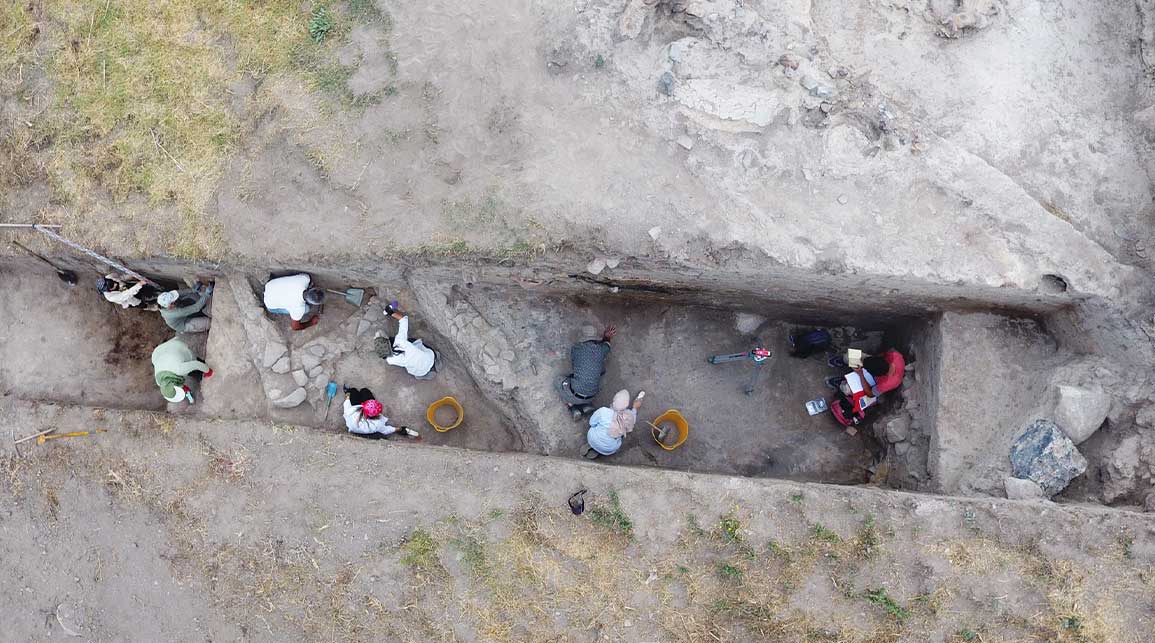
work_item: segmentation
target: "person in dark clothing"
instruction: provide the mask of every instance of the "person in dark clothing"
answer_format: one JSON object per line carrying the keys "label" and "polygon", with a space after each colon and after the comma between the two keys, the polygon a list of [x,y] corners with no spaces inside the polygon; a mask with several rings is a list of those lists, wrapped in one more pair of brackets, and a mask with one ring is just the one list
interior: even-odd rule
{"label": "person in dark clothing", "polygon": [[571,364],[571,373],[561,378],[556,385],[558,392],[570,411],[575,421],[580,420],[584,414],[592,412],[594,407],[593,400],[600,390],[601,378],[605,371],[605,362],[611,349],[611,342],[616,333],[616,328],[612,325],[608,325],[599,338],[591,338],[573,345],[570,352]]}

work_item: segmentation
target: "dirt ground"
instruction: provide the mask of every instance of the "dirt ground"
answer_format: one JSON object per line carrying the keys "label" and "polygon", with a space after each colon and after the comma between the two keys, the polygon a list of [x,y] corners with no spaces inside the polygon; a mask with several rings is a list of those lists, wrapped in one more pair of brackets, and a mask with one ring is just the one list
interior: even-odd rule
{"label": "dirt ground", "polygon": [[50,268],[34,272],[0,270],[0,286],[7,294],[0,303],[0,315],[6,322],[0,334],[0,388],[6,394],[28,399],[49,400],[118,408],[159,409],[164,407],[164,398],[158,398],[151,362],[152,349],[174,335],[157,313],[134,309],[123,309],[105,300],[93,285],[96,274],[86,274],[82,282],[71,288],[59,280]]}
{"label": "dirt ground", "polygon": [[[698,307],[655,304],[623,297],[581,298],[520,296],[516,291],[474,288],[466,295],[486,319],[527,339],[541,359],[535,365],[541,375],[530,384],[547,404],[561,406],[556,394],[551,390],[553,379],[568,374],[570,346],[581,336],[583,326],[600,329],[612,323],[618,330],[596,405],[606,405],[616,390],[647,391],[636,429],[609,463],[647,465],[701,471],[843,483],[864,483],[872,458],[861,436],[847,436],[828,414],[810,417],[805,410],[805,402],[831,393],[822,380],[834,374],[823,356],[800,361],[787,356],[789,324],[763,320],[744,332],[737,328],[735,313]],[[651,438],[647,423],[669,409],[679,410],[691,425],[688,441],[673,451],[665,451]],[[711,355],[747,351],[755,345],[755,328],[775,354],[761,369],[752,395],[743,393],[754,369],[751,362],[710,365],[706,359]],[[588,422],[572,423],[561,413],[542,427],[543,432],[567,431],[555,438],[575,454],[583,442]]]}
{"label": "dirt ground", "polygon": [[[232,2],[0,0],[0,223],[57,223],[64,235],[131,263],[217,277],[211,333],[189,339],[217,373],[196,388],[197,403],[165,406],[154,385],[148,353],[171,334],[155,313],[116,310],[91,288],[89,270],[74,290],[0,244],[0,436],[99,427],[109,433],[7,451],[0,504],[0,628],[21,640],[305,640],[1148,641],[1155,628],[1150,573],[1155,495],[1155,332],[1152,246],[1155,242],[1155,4],[1151,0],[1072,3],[1032,0],[834,2],[745,0],[363,0]],[[917,354],[901,394],[857,437],[803,410],[804,401],[826,395],[824,362],[785,357],[785,332],[800,320],[880,325]],[[583,425],[572,423],[551,387],[583,326],[619,326],[600,401],[621,387],[648,392],[639,425],[615,459],[580,462]],[[1054,501],[1006,502],[1007,450],[1029,421],[1061,416],[1091,433],[1077,445],[1087,467]],[[319,326],[296,334],[261,311],[257,291],[267,272],[309,267],[334,289],[354,283],[373,289],[366,307],[331,301]],[[423,430],[423,444],[357,440],[341,433],[339,398],[322,422],[327,381],[373,388],[394,420]],[[414,332],[443,353],[438,379],[419,383],[372,354],[373,334],[393,328],[379,307],[394,296],[413,314]],[[752,314],[770,315],[760,332],[775,351],[751,397],[742,394],[750,364],[707,365],[707,355],[750,348]],[[671,407],[690,419],[690,440],[673,453],[657,448],[643,422]],[[425,405],[448,393],[466,406],[465,425],[442,435],[424,425]],[[29,230],[2,229],[9,236],[76,267],[86,261]],[[589,511],[575,518],[563,503],[578,488],[590,488]],[[924,494],[864,487],[869,478]]]}
{"label": "dirt ground", "polygon": [[[964,500],[875,490],[587,464],[576,461],[363,441],[261,422],[212,420],[14,402],[3,405],[3,428],[31,432],[50,424],[62,430],[102,427],[106,434],[14,450],[6,444],[1,547],[3,630],[22,640],[58,640],[72,633],[89,640],[440,640],[1011,641],[1144,641],[1155,626],[1150,567],[1155,551],[1151,519],[1139,514],[1076,506],[1060,507],[1001,500]],[[582,517],[572,516],[565,499],[580,488],[590,489]]]}

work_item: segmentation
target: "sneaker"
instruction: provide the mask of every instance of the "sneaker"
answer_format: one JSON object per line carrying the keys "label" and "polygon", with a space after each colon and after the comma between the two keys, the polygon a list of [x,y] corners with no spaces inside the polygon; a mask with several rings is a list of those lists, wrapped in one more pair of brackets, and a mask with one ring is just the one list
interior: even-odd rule
{"label": "sneaker", "polygon": [[402,431],[409,437],[418,437],[421,435],[416,431],[407,427],[402,427]]}
{"label": "sneaker", "polygon": [[833,356],[828,359],[828,365],[833,368],[842,369],[849,368],[848,364],[847,364],[843,355],[839,354]]}
{"label": "sneaker", "polygon": [[582,451],[582,458],[587,459],[593,460],[598,458],[600,454],[587,444]]}
{"label": "sneaker", "polygon": [[834,376],[832,377],[826,378],[825,383],[828,387],[836,391],[840,390],[840,385],[844,378],[843,376]]}
{"label": "sneaker", "polygon": [[580,421],[583,417],[583,413],[581,409],[572,406],[570,410],[572,418],[574,422]]}

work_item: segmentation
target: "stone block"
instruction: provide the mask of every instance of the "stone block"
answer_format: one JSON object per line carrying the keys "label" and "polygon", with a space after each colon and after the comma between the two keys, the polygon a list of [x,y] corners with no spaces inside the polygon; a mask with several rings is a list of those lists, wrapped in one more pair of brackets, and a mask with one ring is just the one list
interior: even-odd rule
{"label": "stone block", "polygon": [[1058,402],[1055,412],[1055,422],[1075,444],[1080,444],[1091,436],[1105,421],[1110,405],[1110,397],[1104,392],[1081,387],[1061,385],[1058,388]]}
{"label": "stone block", "polygon": [[1085,472],[1087,465],[1086,459],[1076,448],[1074,443],[1052,420],[1040,419],[1031,423],[1012,445],[1010,456],[1014,477],[1032,480],[1040,486],[1047,497],[1054,496],[1063,490],[1071,480]]}
{"label": "stone block", "polygon": [[306,388],[299,387],[287,395],[278,399],[272,401],[273,406],[280,408],[294,408],[304,402],[307,396]]}

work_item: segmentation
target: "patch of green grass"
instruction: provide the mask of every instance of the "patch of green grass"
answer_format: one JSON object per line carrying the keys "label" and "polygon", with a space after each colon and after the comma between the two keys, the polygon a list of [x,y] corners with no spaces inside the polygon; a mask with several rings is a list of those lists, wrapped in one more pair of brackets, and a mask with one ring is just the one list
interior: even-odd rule
{"label": "patch of green grass", "polygon": [[724,580],[734,583],[741,583],[745,577],[744,571],[735,566],[728,563],[721,563],[718,567],[718,575]]}
{"label": "patch of green grass", "polygon": [[799,492],[790,495],[790,501],[797,505],[801,505],[804,499],[803,493]]}
{"label": "patch of green grass", "polygon": [[731,544],[739,544],[743,542],[743,538],[740,532],[741,528],[741,522],[736,518],[731,515],[722,518],[719,523],[718,528],[721,536],[724,541]]}
{"label": "patch of green grass", "polygon": [[346,0],[346,5],[350,15],[359,20],[366,23],[384,23],[384,28],[388,29],[392,27],[391,22],[387,14],[382,13],[374,0]]}
{"label": "patch of green grass", "polygon": [[814,539],[831,544],[838,544],[842,542],[841,538],[838,534],[819,523],[815,523],[812,528],[812,535]]}
{"label": "patch of green grass", "polygon": [[602,54],[597,54],[594,60],[594,67],[598,69],[604,68],[606,63],[605,59]]}
{"label": "patch of green grass", "polygon": [[1133,548],[1134,542],[1134,537],[1129,534],[1124,534],[1117,539],[1122,552],[1122,556],[1126,559],[1134,559],[1134,554]]}
{"label": "patch of green grass", "polygon": [[696,537],[705,537],[707,534],[706,530],[701,526],[696,516],[692,515],[687,515],[687,528],[690,534]]}
{"label": "patch of green grass", "polygon": [[860,558],[867,559],[873,558],[881,545],[881,538],[872,515],[868,515],[865,519],[854,541],[855,551]]}
{"label": "patch of green grass", "polygon": [[332,17],[325,6],[321,5],[314,8],[311,13],[308,28],[309,35],[314,42],[319,44],[323,42],[333,30],[336,25]]}
{"label": "patch of green grass", "polygon": [[402,554],[401,563],[414,569],[426,571],[433,569],[440,565],[437,553],[438,546],[435,540],[428,531],[418,528],[413,531],[405,540],[401,547]]}
{"label": "patch of green grass", "polygon": [[1068,615],[1060,620],[1062,628],[1069,631],[1078,632],[1083,628],[1083,622],[1081,617],[1077,615]]}
{"label": "patch of green grass", "polygon": [[461,560],[475,576],[486,576],[490,571],[484,543],[474,535],[470,534],[451,540],[451,544],[458,549],[462,556]]}
{"label": "patch of green grass", "polygon": [[611,490],[608,494],[609,506],[596,505],[588,511],[591,522],[602,528],[629,538],[633,538],[633,524],[631,520],[621,507],[619,496],[615,490]]}
{"label": "patch of green grass", "polygon": [[766,547],[767,551],[775,557],[785,562],[789,562],[792,558],[792,555],[790,551],[773,540],[768,540]]}
{"label": "patch of green grass", "polygon": [[972,643],[980,640],[980,634],[974,630],[967,628],[959,629],[955,634],[955,639],[968,643]]}
{"label": "patch of green grass", "polygon": [[903,621],[911,616],[910,612],[889,596],[885,588],[881,588],[874,590],[867,590],[863,596],[868,602],[881,607],[891,616],[899,621]]}
{"label": "patch of green grass", "polygon": [[684,575],[689,573],[690,569],[683,565],[677,565],[676,570],[679,575]]}

